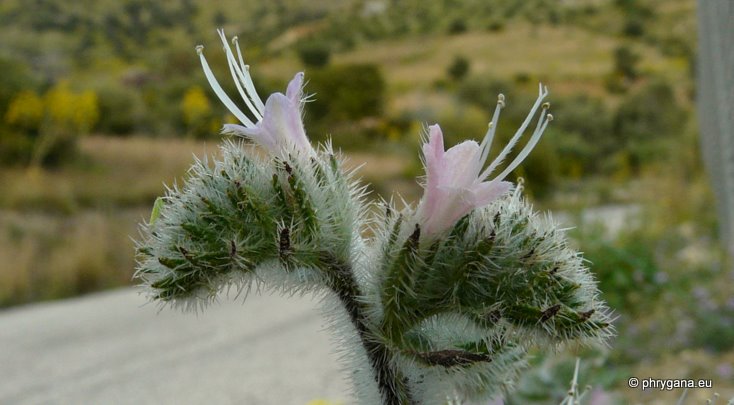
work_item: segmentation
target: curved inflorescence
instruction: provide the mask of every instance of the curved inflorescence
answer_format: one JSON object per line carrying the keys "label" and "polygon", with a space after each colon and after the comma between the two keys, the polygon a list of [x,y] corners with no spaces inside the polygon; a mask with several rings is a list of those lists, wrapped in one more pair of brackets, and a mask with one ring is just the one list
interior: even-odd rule
{"label": "curved inflorescence", "polygon": [[[445,151],[440,127],[432,125],[422,148],[426,170],[425,193],[416,208],[396,209],[391,203],[381,203],[377,215],[368,219],[365,186],[359,184],[328,145],[314,149],[306,136],[302,120],[303,101],[303,73],[296,74],[284,93],[271,94],[264,103],[257,93],[235,38],[236,57],[220,30],[232,77],[247,109],[243,112],[221,88],[198,46],[202,67],[215,93],[242,124],[226,126],[225,132],[243,136],[266,150],[258,155],[241,140],[225,140],[220,160],[195,162],[183,187],[173,186],[155,205],[150,221],[141,227],[136,274],[152,300],[198,310],[228,288],[247,293],[253,285],[290,293],[314,292],[322,296],[332,326],[354,372],[355,396],[363,404],[438,404],[448,400],[486,400],[510,389],[525,367],[527,353],[533,346],[553,351],[568,344],[604,345],[613,332],[609,310],[601,299],[594,279],[579,253],[570,248],[561,229],[547,216],[539,216],[522,197],[522,188],[503,180],[531,151],[552,119],[544,99],[548,93],[544,86],[525,121],[493,162],[486,164],[504,99],[501,95],[488,130],[481,144],[469,140]],[[500,174],[488,179],[509,154],[540,109],[540,116],[527,144]],[[365,227],[371,227],[373,236],[364,238]]]}

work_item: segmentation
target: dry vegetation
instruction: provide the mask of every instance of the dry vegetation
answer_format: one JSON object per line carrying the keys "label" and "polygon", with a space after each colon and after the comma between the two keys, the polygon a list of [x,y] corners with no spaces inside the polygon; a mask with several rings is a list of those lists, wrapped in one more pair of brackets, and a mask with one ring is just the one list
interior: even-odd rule
{"label": "dry vegetation", "polygon": [[50,171],[27,169],[8,169],[0,172],[0,179],[5,189],[0,198],[0,204],[3,208],[21,210],[37,209],[66,212],[74,212],[85,207],[116,206],[130,206],[150,203],[164,191],[163,183],[171,184],[175,179],[180,179],[192,162],[192,155],[204,156],[208,152],[216,152],[216,142],[206,143],[179,139],[161,140],[139,137],[123,138],[90,137],[82,140],[81,145],[82,160],[74,165]]}
{"label": "dry vegetation", "polygon": [[0,305],[4,305],[72,296],[115,286],[129,284],[132,276],[134,250],[129,235],[135,234],[136,225],[147,213],[141,209],[131,210],[87,210],[71,216],[59,216],[35,212],[21,213],[3,212],[0,216],[3,231],[0,236]]}
{"label": "dry vegetation", "polygon": [[[172,138],[162,139],[137,137],[115,138],[93,136],[83,139],[80,145],[84,163],[51,171],[13,169],[0,172],[0,181],[4,189],[0,199],[0,306],[71,296],[114,286],[130,285],[134,266],[134,250],[131,238],[137,236],[137,224],[147,219],[153,199],[165,193],[164,183],[170,185],[183,179],[194,158],[215,155],[218,150],[217,143]],[[406,183],[400,180],[406,162],[393,156],[362,153],[348,156],[348,167],[362,166],[358,174],[367,180],[381,179],[395,182],[410,192],[418,188],[414,182]],[[378,191],[389,190],[394,186],[382,183]]]}

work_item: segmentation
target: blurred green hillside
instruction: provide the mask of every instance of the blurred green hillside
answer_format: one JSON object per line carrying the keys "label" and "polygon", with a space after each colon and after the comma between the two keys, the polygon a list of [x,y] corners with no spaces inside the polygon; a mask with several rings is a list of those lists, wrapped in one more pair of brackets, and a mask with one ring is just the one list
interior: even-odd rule
{"label": "blurred green hillside", "polygon": [[[327,126],[337,144],[354,145],[353,141],[340,142],[342,133],[403,135],[407,123],[450,116],[450,120],[468,121],[466,129],[481,128],[492,103],[463,97],[462,89],[495,84],[492,90],[519,91],[521,96],[531,96],[538,80],[550,84],[554,98],[582,95],[598,98],[611,109],[627,95],[655,79],[665,80],[681,103],[689,102],[695,39],[693,2],[687,1],[638,1],[626,0],[583,2],[538,0],[464,1],[293,1],[258,2],[177,0],[165,2],[139,0],[113,1],[7,0],[0,5],[0,63],[4,68],[0,103],[5,125],[42,132],[49,119],[21,102],[20,114],[8,117],[7,108],[21,89],[42,96],[57,83],[71,82],[71,91],[92,91],[97,99],[98,117],[88,117],[85,129],[108,134],[137,134],[210,136],[226,117],[224,110],[207,88],[193,49],[195,44],[206,44],[208,56],[223,79],[229,77],[214,28],[221,27],[230,35],[239,35],[259,87],[278,90],[297,69],[305,69],[312,81],[306,90],[317,94],[313,109],[330,113],[317,115],[309,124],[323,134]],[[355,64],[374,64],[380,73],[364,80],[361,91],[347,92],[350,100],[334,100],[335,94],[318,92],[326,85],[319,79],[341,76],[345,82],[363,75],[344,70]],[[467,62],[466,77],[456,78],[446,73],[455,57]],[[359,103],[376,107],[340,112],[344,105],[363,106]],[[366,116],[380,119],[360,122]],[[334,119],[343,125],[334,130]],[[483,96],[489,100],[496,96],[490,93]],[[338,67],[345,73],[333,75]]]}
{"label": "blurred green hillside", "polygon": [[[368,1],[282,0],[278,1],[128,0],[3,0],[0,4],[0,236],[0,307],[58,298],[129,284],[134,264],[132,241],[137,223],[147,218],[154,199],[165,192],[164,185],[182,181],[195,153],[199,156],[216,154],[221,124],[234,121],[206,84],[194,47],[200,43],[223,88],[237,95],[215,29],[221,26],[229,36],[237,35],[261,95],[281,90],[296,71],[306,71],[306,92],[314,95],[305,112],[307,131],[314,141],[332,139],[354,166],[367,163],[360,172],[378,199],[398,193],[409,203],[418,200],[421,190],[414,178],[423,174],[418,152],[424,125],[440,122],[449,144],[483,135],[500,91],[508,98],[497,136],[507,141],[534,101],[539,81],[548,86],[554,121],[540,143],[514,175],[525,178],[526,193],[540,209],[552,209],[561,216],[598,279],[605,298],[618,313],[618,338],[607,353],[577,352],[585,356],[584,381],[626,403],[674,403],[681,392],[664,392],[651,396],[623,387],[627,377],[714,378],[714,388],[733,396],[734,302],[726,288],[731,279],[717,245],[713,200],[701,162],[695,113],[696,17],[693,0],[510,0]],[[569,362],[539,353],[540,372],[525,379],[514,403],[558,403],[566,391]],[[710,392],[690,392],[690,403],[710,397]],[[616,219],[605,213],[615,211],[633,213]]]}
{"label": "blurred green hillside", "polygon": [[[233,120],[209,89],[194,53],[194,45],[201,43],[225,89],[235,94],[215,30],[216,26],[240,37],[261,94],[281,89],[295,71],[305,70],[308,78],[307,92],[316,95],[307,108],[306,121],[310,136],[318,141],[331,137],[338,148],[413,150],[423,125],[439,121],[452,143],[482,134],[499,91],[508,96],[510,106],[503,121],[508,127],[517,126],[534,97],[538,81],[550,85],[556,119],[548,137],[518,173],[527,177],[540,197],[566,178],[576,179],[598,175],[626,178],[648,165],[657,163],[690,126],[695,50],[693,2],[616,0],[587,2],[537,0],[467,1],[345,1],[209,2],[185,0],[162,3],[142,0],[115,2],[6,1],[0,7],[0,63],[5,73],[0,80],[0,165],[52,167],[79,159],[77,139],[88,133],[217,139],[221,123]],[[421,169],[416,158],[406,172],[416,174]]]}

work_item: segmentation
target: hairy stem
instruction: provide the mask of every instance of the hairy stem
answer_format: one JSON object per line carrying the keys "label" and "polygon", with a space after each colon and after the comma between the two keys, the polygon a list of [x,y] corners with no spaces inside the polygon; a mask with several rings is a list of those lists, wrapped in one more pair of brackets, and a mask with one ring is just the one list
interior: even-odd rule
{"label": "hairy stem", "polygon": [[356,299],[360,294],[359,288],[355,281],[351,266],[332,260],[329,267],[333,274],[330,287],[337,295],[344,306],[352,323],[356,329],[370,362],[375,380],[378,386],[384,405],[410,405],[415,404],[411,397],[405,378],[391,366],[391,354],[388,348],[372,336],[368,328],[364,305]]}

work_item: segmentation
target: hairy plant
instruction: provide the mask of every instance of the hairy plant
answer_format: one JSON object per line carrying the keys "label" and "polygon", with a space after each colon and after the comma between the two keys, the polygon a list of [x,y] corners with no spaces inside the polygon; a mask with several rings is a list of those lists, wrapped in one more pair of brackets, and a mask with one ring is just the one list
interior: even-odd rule
{"label": "hairy plant", "polygon": [[[425,193],[418,205],[398,210],[392,203],[380,202],[379,215],[369,219],[364,186],[356,181],[329,144],[313,147],[306,136],[302,121],[304,74],[296,74],[284,93],[271,94],[264,103],[256,91],[235,38],[233,51],[220,31],[233,79],[248,111],[244,113],[220,87],[203,55],[203,47],[197,47],[205,74],[216,94],[243,125],[226,125],[222,131],[249,139],[266,150],[266,155],[247,153],[240,140],[224,140],[221,160],[195,162],[183,187],[173,187],[156,203],[149,223],[142,225],[137,274],[154,301],[197,309],[212,301],[220,291],[235,286],[238,291],[248,291],[254,285],[286,292],[314,292],[324,297],[325,309],[350,361],[358,402],[366,404],[427,404],[490,399],[509,389],[522,371],[529,348],[539,345],[552,351],[568,343],[603,344],[612,333],[609,313],[580,254],[569,248],[562,232],[549,216],[538,216],[521,196],[522,187],[503,180],[530,152],[551,120],[544,87],[526,120],[498,156],[485,168],[504,98],[500,95],[492,121],[481,144],[469,140],[444,151],[442,130],[436,125],[430,127],[422,149],[426,170]],[[502,172],[490,178],[509,154],[539,111],[534,132],[524,147]],[[372,227],[372,237],[363,237],[365,227]]]}

